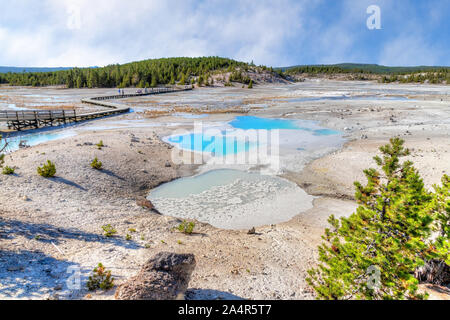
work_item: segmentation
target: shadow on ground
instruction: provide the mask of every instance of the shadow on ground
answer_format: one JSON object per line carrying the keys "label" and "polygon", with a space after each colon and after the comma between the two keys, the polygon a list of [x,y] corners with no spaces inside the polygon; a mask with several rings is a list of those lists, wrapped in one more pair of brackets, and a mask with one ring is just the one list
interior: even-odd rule
{"label": "shadow on ground", "polygon": [[60,183],[68,185],[66,186],[74,187],[83,191],[89,191],[80,185],[74,182],[61,177],[54,177],[54,178],[49,181]]}
{"label": "shadow on ground", "polygon": [[[82,275],[88,274],[89,270],[84,270],[80,268],[78,264],[69,261],[56,259],[39,251],[34,251],[22,250],[14,251],[0,250],[0,299],[34,299],[57,298],[69,298],[78,297],[83,285]],[[76,279],[79,279],[78,286]]]}
{"label": "shadow on ground", "polygon": [[39,242],[58,244],[65,239],[69,239],[90,242],[98,242],[106,244],[112,244],[130,249],[136,249],[140,247],[136,242],[123,239],[119,237],[110,237],[108,238],[99,234],[91,233],[72,228],[64,228],[58,227],[48,224],[35,223],[27,222],[11,219],[0,218],[0,239],[12,239],[18,236],[24,237],[30,240],[41,241]]}
{"label": "shadow on ground", "polygon": [[236,295],[226,292],[216,290],[208,289],[204,289],[192,288],[187,290],[185,296],[187,301],[188,300],[245,300],[245,299]]}

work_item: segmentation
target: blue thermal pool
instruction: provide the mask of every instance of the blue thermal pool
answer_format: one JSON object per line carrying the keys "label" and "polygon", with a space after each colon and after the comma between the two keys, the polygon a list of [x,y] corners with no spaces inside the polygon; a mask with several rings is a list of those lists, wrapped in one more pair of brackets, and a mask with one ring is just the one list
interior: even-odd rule
{"label": "blue thermal pool", "polygon": [[[7,137],[7,141],[8,145],[5,152],[12,152],[18,150],[21,142],[27,146],[34,146],[43,143],[51,141],[65,138],[74,136],[77,134],[71,130],[62,131],[64,130],[60,130],[56,132],[47,131],[43,131],[36,133],[32,133],[21,135],[16,135],[11,137]],[[0,150],[4,145],[4,140],[0,145]]]}
{"label": "blue thermal pool", "polygon": [[[280,130],[280,136],[290,135],[290,140],[296,140],[299,142],[308,140],[313,141],[322,136],[332,136],[341,137],[341,133],[335,130],[324,128],[317,125],[315,121],[264,118],[252,116],[238,116],[228,124],[230,128],[218,130],[219,129],[212,130],[204,129],[203,132],[194,132],[182,135],[174,135],[167,138],[167,142],[171,143],[181,149],[190,151],[211,153],[214,156],[223,156],[229,154],[236,154],[242,152],[247,152],[254,148],[259,146],[258,139],[255,135],[247,135],[239,130],[266,130],[269,132],[272,130]],[[302,143],[298,148],[303,147]]]}

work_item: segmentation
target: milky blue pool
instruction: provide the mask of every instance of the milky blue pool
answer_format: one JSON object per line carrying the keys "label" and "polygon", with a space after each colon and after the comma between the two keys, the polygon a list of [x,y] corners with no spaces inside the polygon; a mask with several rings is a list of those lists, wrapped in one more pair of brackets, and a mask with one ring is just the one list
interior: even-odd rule
{"label": "milky blue pool", "polygon": [[[230,129],[218,131],[217,129],[214,134],[209,134],[208,130],[198,133],[198,132],[182,135],[178,135],[170,136],[167,141],[181,149],[197,152],[203,152],[210,153],[214,156],[224,156],[228,154],[236,154],[242,152],[247,152],[259,146],[258,141],[247,139],[244,134],[240,134],[238,129],[245,130],[266,130],[269,132],[272,130],[280,130],[285,135],[297,136],[299,142],[316,138],[323,136],[332,136],[341,137],[341,132],[320,127],[313,121],[264,118],[252,116],[238,116],[229,123]],[[295,133],[289,130],[295,130]],[[303,147],[303,144],[298,146]]]}
{"label": "milky blue pool", "polygon": [[234,128],[246,130],[254,129],[257,130],[268,130],[283,129],[287,129],[296,130],[301,129],[295,121],[283,119],[276,119],[264,118],[252,116],[239,116],[229,123]]}
{"label": "milky blue pool", "polygon": [[[252,116],[237,116],[234,120],[230,122],[230,125],[235,128],[246,130],[254,129],[255,130],[301,130],[311,132],[315,135],[336,135],[340,132],[331,129],[319,128],[312,126],[313,122],[311,121],[304,121],[285,119],[280,119],[264,118]],[[310,126],[305,126],[300,123],[306,124]]]}
{"label": "milky blue pool", "polygon": [[199,152],[203,152],[210,153],[214,156],[224,156],[228,154],[236,154],[242,152],[247,152],[256,146],[256,142],[241,140],[235,136],[228,135],[223,130],[222,133],[217,135],[213,135],[197,133],[169,137],[168,142],[176,145],[181,149]]}

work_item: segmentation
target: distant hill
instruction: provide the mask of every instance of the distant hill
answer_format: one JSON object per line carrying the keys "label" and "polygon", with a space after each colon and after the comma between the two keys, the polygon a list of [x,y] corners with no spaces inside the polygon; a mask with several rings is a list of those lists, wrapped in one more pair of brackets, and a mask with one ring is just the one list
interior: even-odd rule
{"label": "distant hill", "polygon": [[434,66],[393,67],[374,64],[341,63],[343,64],[321,65],[303,65],[281,68],[277,68],[276,71],[294,81],[304,81],[306,78],[317,77],[336,80],[376,80],[382,83],[398,82],[401,83],[417,83],[450,84],[450,67]]}
{"label": "distant hill", "polygon": [[341,64],[337,64],[334,66],[340,67],[346,70],[350,70],[357,69],[378,74],[406,73],[435,70],[446,68],[448,69],[450,67],[438,66],[414,66],[404,67],[392,66],[394,67],[380,65],[376,64],[362,64],[346,63]]}
{"label": "distant hill", "polygon": [[36,86],[65,85],[69,88],[91,88],[104,87],[108,88],[125,87],[155,87],[159,85],[170,85],[179,84],[183,85],[196,84],[200,86],[209,85],[216,81],[223,84],[226,75],[227,85],[232,85],[231,82],[236,82],[244,84],[249,84],[251,80],[250,75],[259,76],[266,74],[279,77],[276,73],[263,66],[258,67],[247,63],[220,57],[199,57],[195,58],[183,57],[171,58],[151,59],[123,64],[110,65],[99,68],[70,68],[48,72],[39,68],[39,72],[29,72],[23,73],[23,68],[18,68],[20,73],[0,73],[0,84],[9,84],[15,86]]}
{"label": "distant hill", "polygon": [[390,66],[386,66],[375,64],[368,64],[346,63],[339,64],[319,65],[299,65],[287,67],[275,68],[284,72],[292,70],[304,70],[309,68],[312,69],[323,70],[327,69],[331,71],[335,71],[338,72],[342,70],[349,72],[364,72],[378,74],[410,73],[422,71],[427,71],[443,69],[450,69],[450,67],[438,66],[412,66],[408,67]]}
{"label": "distant hill", "polygon": [[0,66],[0,73],[9,73],[7,72],[16,73],[29,73],[34,72],[32,73],[47,72],[51,72],[58,71],[74,69],[71,67],[53,67],[55,68],[47,67],[43,68],[39,67],[14,67]]}

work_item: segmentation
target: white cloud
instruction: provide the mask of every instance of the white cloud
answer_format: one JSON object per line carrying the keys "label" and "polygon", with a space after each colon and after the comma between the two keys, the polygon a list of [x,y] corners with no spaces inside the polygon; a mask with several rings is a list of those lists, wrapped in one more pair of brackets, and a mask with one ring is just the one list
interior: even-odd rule
{"label": "white cloud", "polygon": [[430,65],[435,65],[439,64],[439,51],[422,38],[417,36],[402,35],[392,40],[385,45],[380,55],[380,64],[392,66],[405,66]]}
{"label": "white cloud", "polygon": [[[369,0],[333,2],[322,0],[227,0],[46,0],[36,1],[28,0],[0,1],[0,65],[31,66],[100,66],[113,63],[123,63],[142,59],[175,56],[203,56],[216,55],[273,66],[283,66],[297,64],[352,62],[365,62],[393,64],[429,64],[448,61],[448,55],[444,55],[449,43],[431,26],[438,26],[446,18],[441,13],[446,8],[430,13],[432,22],[423,21],[421,13],[413,7],[386,0]],[[382,31],[374,31],[368,35],[366,28],[366,9],[369,4],[380,4],[382,11]],[[431,30],[439,43],[434,45],[432,51],[426,44],[435,42],[424,40]],[[402,46],[409,46],[413,50],[402,50]],[[403,19],[406,13],[408,20]]]}
{"label": "white cloud", "polygon": [[[68,66],[102,65],[155,57],[216,55],[227,56],[248,61],[254,59],[255,63],[268,64],[277,64],[284,45],[299,31],[300,23],[299,19],[302,1],[234,1],[230,2],[216,1],[199,2],[194,0],[180,1],[159,1],[77,0],[73,1],[47,0],[43,5],[33,8],[40,11],[42,16],[28,16],[28,20],[37,19],[32,27],[18,24],[0,25],[4,32],[0,40],[4,43],[8,43],[8,50],[0,52],[0,64],[11,64],[27,66],[37,65]],[[10,9],[8,15],[20,15],[19,10],[27,10],[20,5],[16,12]]]}

